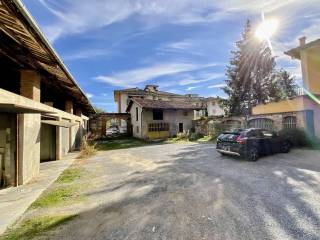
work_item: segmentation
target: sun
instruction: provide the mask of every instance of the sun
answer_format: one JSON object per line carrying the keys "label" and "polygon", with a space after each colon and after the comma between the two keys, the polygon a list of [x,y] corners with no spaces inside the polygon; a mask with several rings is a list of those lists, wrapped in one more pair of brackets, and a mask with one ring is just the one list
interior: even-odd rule
{"label": "sun", "polygon": [[277,31],[279,23],[277,19],[265,19],[267,20],[263,20],[261,24],[260,24],[256,30],[255,35],[258,39],[263,40],[269,40],[272,35]]}

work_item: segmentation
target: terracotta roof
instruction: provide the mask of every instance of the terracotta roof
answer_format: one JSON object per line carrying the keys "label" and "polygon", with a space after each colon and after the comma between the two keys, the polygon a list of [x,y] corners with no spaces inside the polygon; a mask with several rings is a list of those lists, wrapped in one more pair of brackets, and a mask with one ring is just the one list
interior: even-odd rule
{"label": "terracotta roof", "polygon": [[[131,94],[138,94],[142,95],[146,94],[150,94],[150,92],[136,87],[137,88],[129,88],[121,90],[117,90],[113,91],[116,93],[117,92],[123,92]],[[158,91],[152,94],[167,95],[175,96],[184,97],[183,95],[173,93],[162,91]]]}
{"label": "terracotta roof", "polygon": [[[144,109],[158,109],[177,110],[198,110],[205,109],[202,107],[198,107],[193,103],[189,101],[172,101],[154,100],[138,98],[133,98],[131,102],[135,102],[138,105]],[[128,107],[128,110],[130,110],[132,103],[130,103]]]}

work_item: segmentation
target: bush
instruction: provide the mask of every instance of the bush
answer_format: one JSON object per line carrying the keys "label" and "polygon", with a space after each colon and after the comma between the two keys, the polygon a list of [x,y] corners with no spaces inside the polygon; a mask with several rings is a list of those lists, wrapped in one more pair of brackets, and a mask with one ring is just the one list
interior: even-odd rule
{"label": "bush", "polygon": [[178,133],[176,139],[179,140],[185,140],[185,141],[189,140],[189,138],[188,133],[182,132],[184,133]]}
{"label": "bush", "polygon": [[88,141],[86,137],[83,137],[80,149],[81,152],[80,153],[79,158],[83,158],[88,157],[96,153],[97,149],[96,148],[96,144],[93,144]]}
{"label": "bush", "polygon": [[289,138],[293,146],[302,147],[306,147],[319,148],[320,140],[313,136],[311,136],[303,129],[281,129],[283,130],[279,131],[279,135],[284,137]]}
{"label": "bush", "polygon": [[203,137],[204,137],[204,135],[200,133],[191,133],[190,135],[189,133],[188,139],[191,141],[195,141]]}
{"label": "bush", "polygon": [[209,128],[209,135],[212,139],[216,139],[222,132],[223,134],[224,129],[223,128],[223,124],[220,122],[213,122],[215,123],[211,124],[212,126],[213,127]]}

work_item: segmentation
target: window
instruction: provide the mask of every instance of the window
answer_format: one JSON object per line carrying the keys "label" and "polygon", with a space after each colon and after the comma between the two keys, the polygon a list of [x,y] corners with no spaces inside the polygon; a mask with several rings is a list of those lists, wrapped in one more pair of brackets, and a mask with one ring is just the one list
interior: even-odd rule
{"label": "window", "polygon": [[139,114],[138,107],[136,107],[136,108],[136,120],[137,122],[139,120],[138,115],[139,115],[138,112]]}
{"label": "window", "polygon": [[136,126],[136,133],[139,133],[139,126]]}
{"label": "window", "polygon": [[273,120],[266,118],[258,118],[250,120],[249,119],[248,126],[251,128],[259,128],[268,130],[272,130],[274,129]]}
{"label": "window", "polygon": [[288,117],[284,117],[283,120],[283,128],[288,129],[296,128],[297,120],[295,116],[286,116]]}
{"label": "window", "polygon": [[186,111],[183,111],[183,116],[188,116],[188,111],[184,110]]}
{"label": "window", "polygon": [[150,123],[148,126],[148,131],[150,132],[154,132],[169,131],[169,124],[167,123]]}
{"label": "window", "polygon": [[163,110],[154,109],[153,112],[153,120],[163,120]]}

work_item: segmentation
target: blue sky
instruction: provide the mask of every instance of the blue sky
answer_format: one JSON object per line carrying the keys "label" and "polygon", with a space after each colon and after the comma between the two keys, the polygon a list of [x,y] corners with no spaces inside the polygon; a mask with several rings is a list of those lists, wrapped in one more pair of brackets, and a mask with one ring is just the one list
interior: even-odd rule
{"label": "blue sky", "polygon": [[265,18],[276,18],[279,22],[279,29],[271,40],[274,52],[277,57],[277,67],[283,67],[290,71],[299,80],[301,75],[299,62],[292,60],[283,54],[284,51],[297,46],[299,37],[305,35],[308,41],[320,38],[320,0],[262,0],[227,0],[223,1],[205,0],[78,0],[23,0],[25,4],[49,40],[53,45],[93,104],[109,112],[116,111],[112,90],[130,87],[143,87],[147,84],[158,84],[161,90],[183,94],[190,93],[197,93],[203,96],[223,96],[222,88],[225,78],[225,69],[231,56],[230,51],[234,48],[234,44],[240,37],[246,19],[250,19],[255,28],[261,20],[261,11],[265,13]]}

